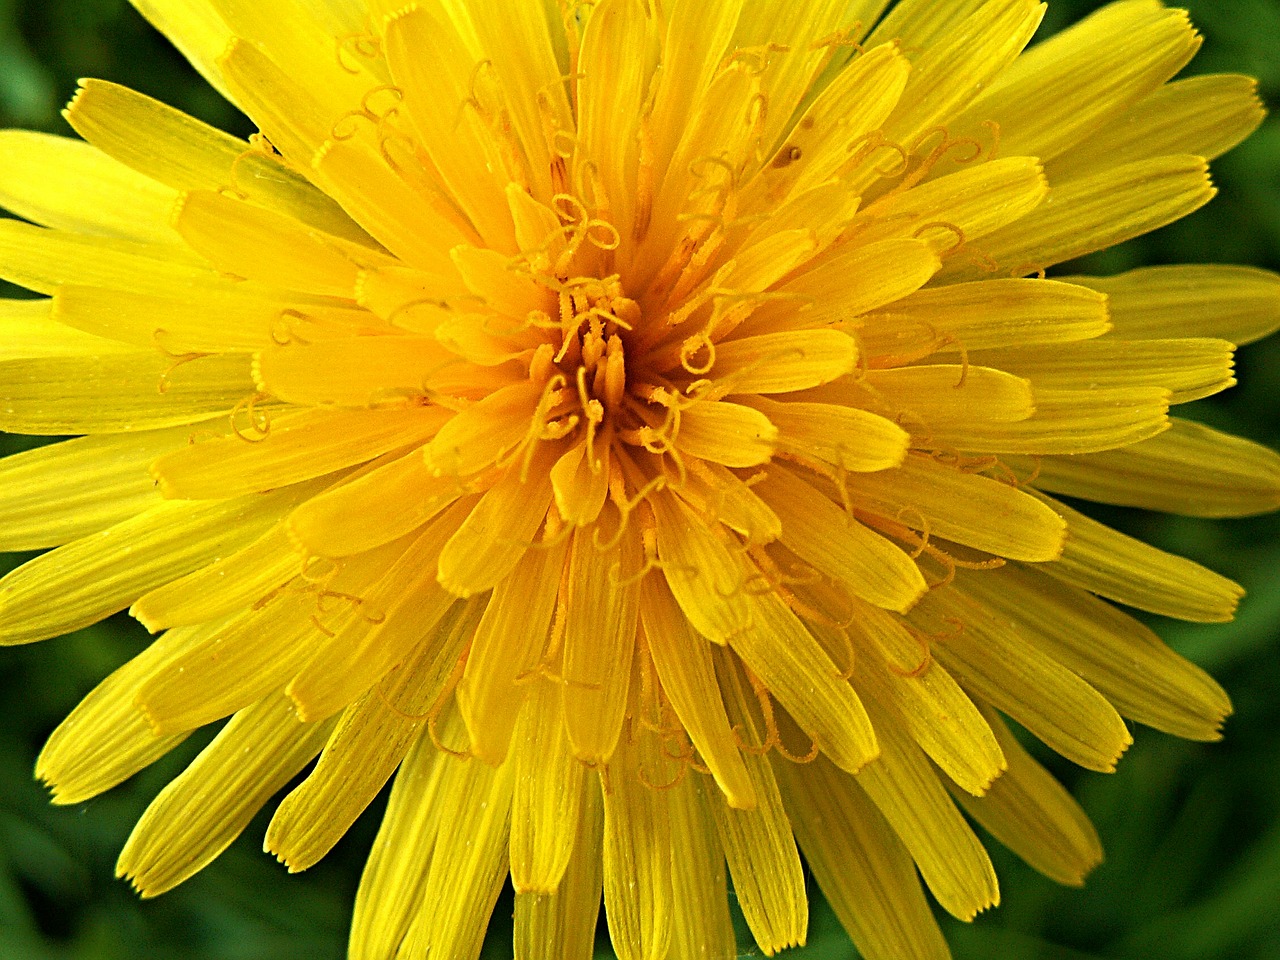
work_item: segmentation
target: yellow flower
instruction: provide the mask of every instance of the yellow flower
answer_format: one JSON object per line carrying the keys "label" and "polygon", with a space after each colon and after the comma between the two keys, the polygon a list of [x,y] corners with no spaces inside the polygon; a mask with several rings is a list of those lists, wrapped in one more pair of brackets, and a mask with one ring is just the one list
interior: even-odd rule
{"label": "yellow flower", "polygon": [[393,775],[392,796],[358,894],[350,952],[358,960],[474,957],[508,872],[515,887],[515,955],[553,960],[590,958],[601,893],[621,958],[735,957],[726,877],[764,954],[805,941],[807,906],[801,853],[859,948],[872,960],[947,956],[918,877],[946,910],[965,920],[999,901],[993,867],[961,809],[1050,878],[1078,884],[1102,855],[1084,813],[1008,732],[1005,715],[1084,768],[1109,771],[1131,740],[1123,716],[1192,739],[1215,740],[1231,705],[1219,686],[1108,601],[1193,621],[1229,620],[1242,591],[1227,579],[1104,527],[1052,495],[1209,516],[1244,516],[1280,506],[1280,457],[1258,446],[1167,415],[1170,407],[1232,386],[1232,348],[1280,326],[1280,278],[1240,267],[1161,267],[1105,279],[1044,279],[1045,268],[1166,225],[1210,199],[1206,163],[1250,133],[1262,116],[1251,81],[1228,75],[1169,82],[1199,46],[1184,13],[1148,0],[1119,2],[1024,54],[1045,10],[1036,0],[904,0],[881,20],[886,0],[417,0],[134,0],[262,133],[244,143],[113,83],[86,80],[65,114],[87,143],[14,131],[0,135],[0,202],[30,222],[0,221],[0,274],[48,298],[3,303],[0,426],[31,435],[85,435],[0,462],[0,548],[51,549],[0,581],[0,635],[7,644],[55,637],[127,608],[158,638],[94,690],[53,735],[37,766],[59,803],[78,803],[130,777],[202,725],[232,719],[142,816],[118,866],[146,897],[169,890],[211,862],[285,783],[319,759],[277,809],[265,845],[294,871],[319,861]]}

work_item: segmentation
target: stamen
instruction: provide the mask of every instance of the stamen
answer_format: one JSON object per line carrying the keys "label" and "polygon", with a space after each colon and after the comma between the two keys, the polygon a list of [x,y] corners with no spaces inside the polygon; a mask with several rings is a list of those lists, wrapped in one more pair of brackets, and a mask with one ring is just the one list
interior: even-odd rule
{"label": "stamen", "polygon": [[931,229],[940,229],[953,234],[956,239],[955,243],[938,254],[940,259],[946,260],[958,253],[964,246],[966,242],[966,235],[964,231],[959,225],[945,221],[930,221],[921,225],[912,235],[914,239],[922,239],[925,232]]}
{"label": "stamen", "polygon": [[427,712],[427,728],[432,744],[440,751],[462,760],[470,759],[469,747],[461,749],[451,748],[442,742],[438,733],[438,725],[440,717],[454,693],[463,676],[469,653],[469,651],[460,656],[437,698]]}
{"label": "stamen", "polygon": [[637,779],[645,786],[650,789],[661,792],[673,789],[679,785],[688,774],[688,765],[680,764],[677,768],[674,777],[666,783],[656,783],[646,773],[642,766],[637,768]]}
{"label": "stamen", "polygon": [[153,330],[153,340],[157,349],[163,354],[174,361],[159,375],[157,383],[157,392],[162,395],[166,394],[170,388],[172,375],[178,368],[197,360],[211,356],[214,354],[202,352],[191,352],[175,355],[159,344],[158,338],[168,333],[162,329]]}
{"label": "stamen", "polygon": [[[271,424],[269,412],[257,408],[257,404],[270,398],[270,394],[257,392],[239,401],[229,415],[230,428],[234,435],[243,441],[250,443],[261,443],[269,437]],[[252,437],[243,432],[237,422],[237,418],[242,412],[248,417],[249,424],[248,429],[256,432],[258,436]]]}
{"label": "stamen", "polygon": [[1001,144],[1001,127],[999,123],[991,118],[983,121],[980,126],[988,131],[991,137],[992,143],[985,159],[988,162],[992,161],[997,158]]}
{"label": "stamen", "polygon": [[640,123],[639,136],[638,168],[636,180],[635,211],[632,229],[632,241],[638,245],[646,238],[651,224],[655,194],[656,164],[652,126],[653,99],[657,88],[656,82],[651,89],[648,101],[643,109]]}
{"label": "stamen", "polygon": [[[667,482],[666,477],[662,475],[655,476],[642,486],[632,499],[627,497],[625,481],[622,476],[620,464],[625,458],[619,451],[611,467],[611,476],[609,486],[609,498],[620,514],[618,529],[613,537],[606,544],[599,540],[600,526],[596,526],[592,533],[593,544],[599,552],[609,552],[619,544],[627,529],[631,514],[643,503],[649,512],[648,516],[656,531],[656,518],[652,518],[652,508],[645,504],[649,497],[663,488]],[[642,530],[649,528],[642,518]]]}
{"label": "stamen", "polygon": [[923,676],[933,662],[933,657],[928,638],[919,630],[909,623],[901,623],[909,634],[917,642],[921,655],[921,660],[916,666],[909,668],[901,667],[889,660],[886,660],[886,668],[895,675],[907,679],[915,679]]}
{"label": "stamen", "polygon": [[328,590],[323,590],[316,594],[316,605],[318,613],[329,613],[330,609],[326,602],[330,600],[340,600],[349,603],[354,607],[359,607],[364,603],[364,599],[352,594]]}
{"label": "stamen", "polygon": [[[710,372],[716,363],[716,345],[711,339],[707,331],[703,330],[685,339],[682,344],[680,352],[680,359],[681,365],[685,371],[694,376],[702,376]],[[705,349],[706,355],[706,361],[702,364],[694,364],[694,357]]]}
{"label": "stamen", "polygon": [[319,631],[327,637],[331,639],[337,636],[336,632],[323,625],[316,614],[314,614],[309,618],[318,631]]}
{"label": "stamen", "polygon": [[272,323],[269,335],[273,343],[282,347],[292,345],[310,345],[311,341],[299,336],[294,328],[293,323],[314,322],[314,319],[295,309],[289,308],[280,311]]}
{"label": "stamen", "polygon": [[[336,142],[344,142],[352,140],[359,134],[360,121],[366,121],[376,129],[381,118],[363,108],[344,113],[331,125],[329,133],[330,139]],[[341,131],[340,129],[343,124],[347,125]]]}
{"label": "stamen", "polygon": [[792,47],[774,42],[736,49],[727,59],[725,66],[742,63],[750,74],[754,76],[761,76],[769,67],[774,54],[789,52]]}

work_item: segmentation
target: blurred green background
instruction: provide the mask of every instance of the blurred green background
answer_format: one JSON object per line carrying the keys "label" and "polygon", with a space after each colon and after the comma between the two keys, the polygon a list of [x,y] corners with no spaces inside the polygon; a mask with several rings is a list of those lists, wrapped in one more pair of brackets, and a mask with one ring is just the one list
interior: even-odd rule
{"label": "blurred green background", "polygon": [[[1212,522],[1096,509],[1095,513],[1157,544],[1203,561],[1242,582],[1250,590],[1237,622],[1223,626],[1155,625],[1173,645],[1216,673],[1237,705],[1221,745],[1191,745],[1142,728],[1116,775],[1085,774],[1049,757],[1046,761],[1074,789],[1099,827],[1109,856],[1083,891],[1058,889],[993,844],[1005,905],[970,925],[944,921],[958,960],[1280,960],[1280,568],[1280,521],[1273,518]],[[216,864],[170,895],[145,904],[112,875],[115,856],[148,801],[198,746],[194,743],[105,797],[71,808],[53,808],[30,773],[44,738],[87,690],[146,643],[136,624],[121,617],[68,637],[0,654],[0,960],[336,960],[343,956],[351,899],[382,808],[378,803],[325,862],[293,879],[259,848],[266,818],[260,818]],[[0,0],[0,124],[69,133],[57,113],[83,75],[125,83],[240,134],[252,131],[123,0]],[[1255,137],[1214,166],[1222,194],[1205,210],[1155,235],[1090,259],[1085,268],[1109,274],[1141,264],[1216,261],[1280,268],[1280,118],[1273,116]],[[1191,0],[1185,3],[1207,40],[1192,72],[1247,72],[1259,78],[1273,113],[1280,104],[1280,0]],[[1193,416],[1280,447],[1280,342],[1279,338],[1241,351],[1239,388],[1194,406]],[[809,947],[787,954],[800,960],[832,960],[857,956],[815,890]],[[1090,0],[1052,0],[1044,32],[1055,31],[1100,5]],[[510,956],[510,899],[497,908],[485,957]]]}

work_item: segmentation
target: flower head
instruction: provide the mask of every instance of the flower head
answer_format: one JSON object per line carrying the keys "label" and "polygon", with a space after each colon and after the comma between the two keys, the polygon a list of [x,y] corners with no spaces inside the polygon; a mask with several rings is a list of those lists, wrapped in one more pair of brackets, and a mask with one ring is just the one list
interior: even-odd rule
{"label": "flower head", "polygon": [[1108,278],[1045,278],[1046,268],[1165,225],[1210,200],[1206,162],[1244,138],[1261,118],[1251,82],[1221,75],[1171,82],[1199,45],[1185,15],[1151,0],[1125,0],[1024,53],[1045,9],[1033,0],[904,0],[883,18],[884,0],[602,0],[598,3],[142,0],[136,3],[262,131],[244,143],[123,87],[86,80],[65,114],[87,143],[15,132],[0,135],[0,200],[31,223],[0,222],[0,274],[48,298],[5,303],[0,425],[20,433],[80,436],[0,463],[0,546],[50,550],[0,581],[0,634],[9,644],[56,636],[127,608],[157,639],[94,691],[52,736],[37,766],[59,803],[78,803],[129,777],[202,725],[232,719],[144,814],[118,867],[148,897],[172,888],[212,861],[286,782],[316,762],[276,809],[265,845],[294,871],[318,862],[390,779],[395,786],[355,904],[351,957],[473,957],[508,874],[516,890],[515,949],[520,958],[590,957],[601,893],[620,957],[735,957],[727,881],[765,954],[804,941],[808,913],[800,850],[862,952],[873,960],[946,956],[919,880],[950,913],[967,920],[999,900],[993,866],[961,810],[1049,877],[1078,884],[1102,854],[1084,814],[1007,730],[1007,716],[1080,766],[1109,771],[1131,740],[1123,716],[1191,739],[1215,739],[1231,705],[1217,684],[1108,601],[1193,621],[1230,619],[1242,591],[1221,576],[1117,533],[1056,499],[1056,495],[1218,517],[1280,506],[1280,459],[1266,449],[1169,416],[1170,407],[1232,386],[1232,347],[1280,326],[1280,279],[1238,267],[1165,267]]}

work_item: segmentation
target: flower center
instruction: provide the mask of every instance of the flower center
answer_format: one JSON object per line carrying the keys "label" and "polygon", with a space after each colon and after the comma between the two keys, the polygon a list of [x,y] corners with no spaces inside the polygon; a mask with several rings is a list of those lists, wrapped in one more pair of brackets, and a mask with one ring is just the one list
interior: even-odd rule
{"label": "flower center", "polygon": [[638,303],[624,295],[620,282],[615,276],[567,287],[559,293],[560,323],[564,333],[560,347],[553,359],[554,364],[576,390],[583,411],[589,419],[599,419],[605,411],[616,411],[623,404],[627,386],[625,337],[639,325],[641,315]]}

